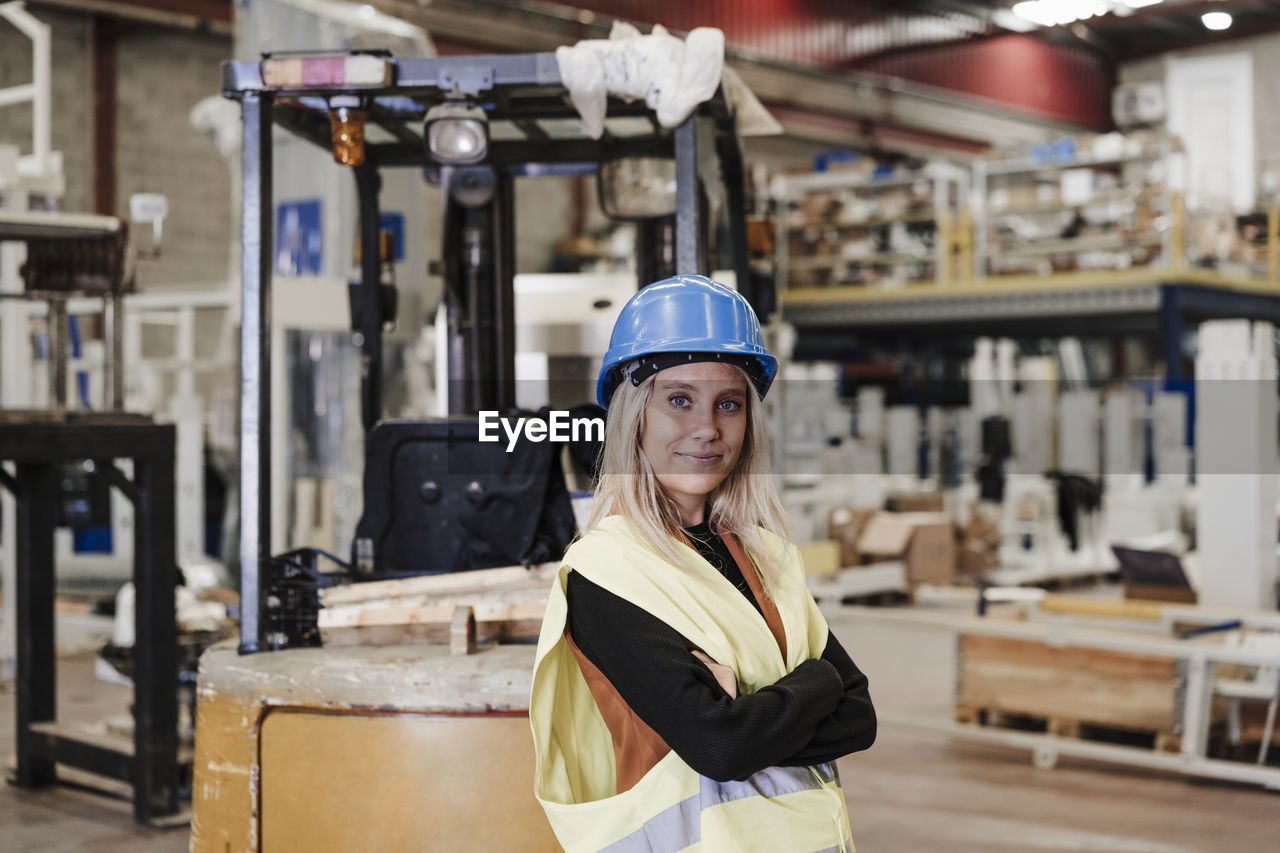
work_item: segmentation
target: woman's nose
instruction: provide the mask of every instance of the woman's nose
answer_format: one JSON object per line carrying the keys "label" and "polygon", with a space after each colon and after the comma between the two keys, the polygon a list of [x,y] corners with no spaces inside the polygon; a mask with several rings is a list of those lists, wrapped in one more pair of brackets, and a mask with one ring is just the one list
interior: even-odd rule
{"label": "woman's nose", "polygon": [[716,424],[713,410],[707,409],[705,410],[700,410],[697,414],[692,435],[696,440],[705,441],[713,440],[718,437],[718,428]]}

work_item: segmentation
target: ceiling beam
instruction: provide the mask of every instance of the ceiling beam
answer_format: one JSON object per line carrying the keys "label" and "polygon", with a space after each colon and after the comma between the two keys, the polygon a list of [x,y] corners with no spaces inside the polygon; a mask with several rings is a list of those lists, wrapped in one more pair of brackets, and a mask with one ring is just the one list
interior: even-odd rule
{"label": "ceiling beam", "polygon": [[51,7],[99,16],[133,21],[177,29],[205,32],[228,37],[232,36],[234,16],[231,0],[27,0],[28,5],[38,7]]}
{"label": "ceiling beam", "polygon": [[1118,52],[1122,61],[1145,58],[1165,53],[1199,47],[1206,47],[1227,42],[1280,31],[1280,15],[1267,18],[1260,17],[1244,21],[1238,21],[1228,30],[1210,33],[1206,30],[1204,35],[1198,35],[1193,37],[1172,35],[1148,36],[1133,39],[1132,43],[1124,45]]}

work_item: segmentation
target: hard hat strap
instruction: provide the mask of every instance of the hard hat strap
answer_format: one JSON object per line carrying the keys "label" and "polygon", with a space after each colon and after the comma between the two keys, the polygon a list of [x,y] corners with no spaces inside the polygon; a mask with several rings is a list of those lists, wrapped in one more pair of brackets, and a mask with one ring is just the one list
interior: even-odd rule
{"label": "hard hat strap", "polygon": [[754,383],[758,383],[762,367],[758,359],[752,356],[739,353],[705,352],[660,352],[642,355],[620,366],[621,376],[635,386],[658,372],[678,365],[699,362],[721,362],[738,366],[745,370]]}

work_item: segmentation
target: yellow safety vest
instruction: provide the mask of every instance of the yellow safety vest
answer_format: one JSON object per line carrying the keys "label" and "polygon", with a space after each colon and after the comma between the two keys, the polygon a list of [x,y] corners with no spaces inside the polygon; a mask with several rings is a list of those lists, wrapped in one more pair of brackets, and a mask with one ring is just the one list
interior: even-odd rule
{"label": "yellow safety vest", "polygon": [[[620,516],[609,516],[569,548],[550,593],[535,661],[530,710],[536,757],[535,792],[559,841],[569,853],[674,851],[794,853],[853,850],[849,819],[833,763],[812,767],[769,767],[742,781],[720,782],[701,776],[671,750],[630,789],[616,794],[614,747],[608,729],[565,638],[567,603],[565,591],[569,571],[574,571],[659,618],[716,661],[734,669],[742,696],[778,681],[805,660],[821,656],[828,634],[828,627],[805,585],[802,565],[794,547],[771,589],[786,636],[786,660],[760,612],[711,565],[700,559],[696,568],[675,568],[646,545],[632,525]],[[782,545],[777,537],[762,531],[771,547]]]}

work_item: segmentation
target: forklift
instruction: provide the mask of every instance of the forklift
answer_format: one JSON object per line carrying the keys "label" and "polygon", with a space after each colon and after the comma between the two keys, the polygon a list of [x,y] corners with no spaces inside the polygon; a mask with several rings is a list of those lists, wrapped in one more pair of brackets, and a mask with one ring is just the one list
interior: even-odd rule
{"label": "forklift", "polygon": [[[243,121],[240,454],[240,638],[204,654],[199,673],[191,851],[366,849],[559,849],[532,792],[533,756],[527,717],[534,648],[528,644],[495,644],[461,657],[435,645],[324,647],[316,630],[319,590],[336,585],[558,560],[576,531],[555,445],[481,443],[477,412],[515,409],[514,184],[544,176],[595,175],[606,215],[636,221],[637,286],[675,274],[732,268],[738,288],[763,318],[774,310],[772,281],[754,278],[747,256],[743,157],[735,116],[722,88],[675,128],[663,128],[645,104],[611,98],[601,139],[563,133],[578,118],[553,53],[403,59],[379,51],[264,55],[261,61],[223,64],[223,95],[240,103]],[[360,347],[362,424],[365,430],[364,508],[346,561],[307,548],[269,554],[271,378],[272,130],[276,125],[326,150],[354,176],[359,206],[359,276],[350,287],[353,342]],[[443,200],[441,261],[447,329],[447,419],[382,421],[382,339],[398,300],[379,275],[386,248],[380,229],[379,192],[388,171],[439,186]],[[712,216],[706,187],[714,180],[725,201],[720,217]]]}

